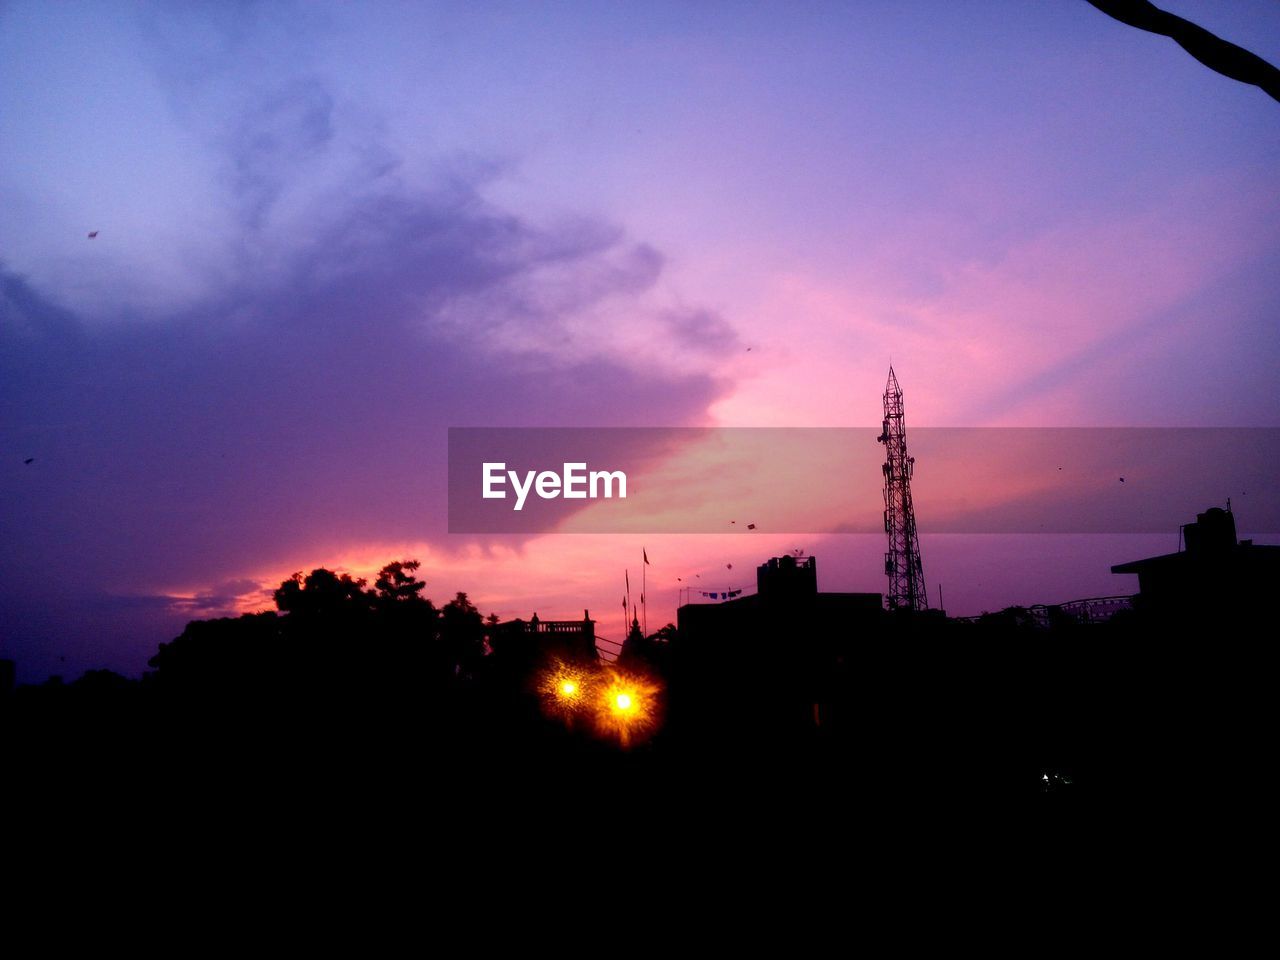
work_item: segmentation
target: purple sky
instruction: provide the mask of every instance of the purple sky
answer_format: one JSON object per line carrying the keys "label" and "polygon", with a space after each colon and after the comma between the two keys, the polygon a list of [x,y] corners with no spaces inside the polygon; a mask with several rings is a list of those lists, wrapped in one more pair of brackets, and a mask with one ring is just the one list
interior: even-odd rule
{"label": "purple sky", "polygon": [[[251,608],[291,571],[327,564],[365,574],[387,560],[416,555],[435,600],[462,588],[499,615],[600,616],[606,637],[619,633],[622,570],[649,549],[650,625],[673,618],[677,575],[751,587],[754,563],[799,545],[817,556],[824,589],[883,590],[877,538],[771,539],[565,535],[483,540],[444,533],[447,426],[841,426],[874,424],[890,358],[906,390],[908,426],[1279,426],[1280,106],[1260,91],[1209,72],[1169,40],[1127,28],[1080,1],[840,4],[89,4],[0,2],[0,655],[17,659],[23,679],[105,665],[132,673],[189,618]],[[925,571],[955,613],[1135,589],[1107,566],[1177,545],[1173,529],[1163,538],[924,538]],[[1163,7],[1280,63],[1280,5],[1165,0]]]}

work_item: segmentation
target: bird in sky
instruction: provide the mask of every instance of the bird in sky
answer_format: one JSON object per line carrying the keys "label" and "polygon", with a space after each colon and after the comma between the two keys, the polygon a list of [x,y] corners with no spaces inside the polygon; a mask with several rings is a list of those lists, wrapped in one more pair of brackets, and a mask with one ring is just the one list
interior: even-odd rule
{"label": "bird in sky", "polygon": [[1125,482],[1125,478],[1124,477],[1120,477],[1119,480],[1119,482],[1123,483]]}
{"label": "bird in sky", "polygon": [[98,235],[99,231],[93,230],[88,233],[88,239],[95,239]]}
{"label": "bird in sky", "polygon": [[35,458],[33,456],[28,458],[24,459],[24,464],[29,465],[34,462]]}
{"label": "bird in sky", "polygon": [[749,530],[753,530],[756,528],[756,524],[752,523],[750,523],[746,526]]}

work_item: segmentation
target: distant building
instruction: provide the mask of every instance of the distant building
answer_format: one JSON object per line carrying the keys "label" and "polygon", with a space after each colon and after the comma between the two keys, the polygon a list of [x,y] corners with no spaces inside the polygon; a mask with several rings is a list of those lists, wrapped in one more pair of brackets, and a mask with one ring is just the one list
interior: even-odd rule
{"label": "distant building", "polygon": [[1166,621],[1260,622],[1275,619],[1274,592],[1280,580],[1280,545],[1255,545],[1251,540],[1237,541],[1234,516],[1230,511],[1215,507],[1198,515],[1196,521],[1183,526],[1181,551],[1111,566],[1112,574],[1138,574],[1140,591],[1134,601],[1134,609],[1145,617]]}
{"label": "distant building", "polygon": [[682,646],[709,646],[724,655],[748,645],[754,640],[772,641],[792,637],[801,632],[832,637],[849,635],[878,624],[883,595],[876,593],[820,593],[817,588],[816,558],[785,556],[771,559],[757,568],[757,593],[718,603],[686,604],[678,608],[678,634]]}
{"label": "distant building", "polygon": [[825,593],[817,591],[816,558],[774,557],[757,568],[757,593],[718,603],[686,604],[678,608],[677,636],[672,651],[675,662],[699,694],[740,719],[750,714],[763,722],[785,726],[820,723],[820,707],[857,640],[877,635],[883,615],[881,593]]}
{"label": "distant building", "polygon": [[489,645],[494,655],[505,660],[532,662],[558,658],[570,662],[594,661],[598,658],[595,633],[595,621],[589,617],[589,611],[585,610],[582,620],[541,620],[535,612],[530,620],[517,619],[492,625],[489,629]]}

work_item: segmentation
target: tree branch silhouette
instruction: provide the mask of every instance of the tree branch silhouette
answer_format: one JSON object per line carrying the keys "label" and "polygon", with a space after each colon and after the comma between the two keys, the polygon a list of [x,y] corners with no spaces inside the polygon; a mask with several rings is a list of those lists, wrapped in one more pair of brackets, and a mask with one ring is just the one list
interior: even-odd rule
{"label": "tree branch silhouette", "polygon": [[1240,82],[1257,86],[1280,102],[1280,69],[1258,56],[1221,38],[1193,23],[1160,9],[1146,0],[1087,0],[1091,5],[1119,21],[1136,28],[1171,38],[1197,60],[1214,71]]}

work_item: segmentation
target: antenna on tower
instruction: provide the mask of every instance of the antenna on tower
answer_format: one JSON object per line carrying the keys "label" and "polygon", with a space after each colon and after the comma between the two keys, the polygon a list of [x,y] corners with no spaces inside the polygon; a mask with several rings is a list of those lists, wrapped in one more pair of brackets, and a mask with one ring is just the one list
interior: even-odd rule
{"label": "antenna on tower", "polygon": [[884,483],[884,522],[889,548],[885,555],[885,572],[890,581],[885,600],[888,610],[906,609],[914,611],[927,609],[928,605],[910,487],[914,458],[907,454],[902,390],[891,365],[884,397],[883,433],[876,439],[886,445],[886,460],[883,465]]}

